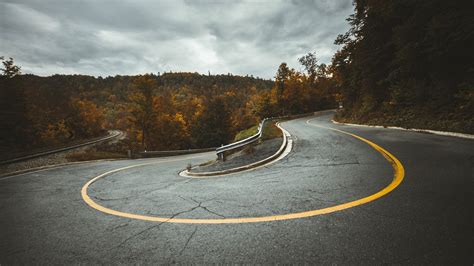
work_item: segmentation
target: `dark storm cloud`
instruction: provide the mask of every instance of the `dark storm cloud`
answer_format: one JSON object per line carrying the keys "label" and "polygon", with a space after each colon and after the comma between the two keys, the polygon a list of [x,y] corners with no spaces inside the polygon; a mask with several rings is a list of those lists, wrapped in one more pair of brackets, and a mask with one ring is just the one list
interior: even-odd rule
{"label": "dark storm cloud", "polygon": [[289,1],[194,1],[190,0],[176,1],[98,1],[94,0],[72,1],[23,1],[0,1],[0,55],[14,57],[24,72],[45,75],[57,73],[76,73],[98,75],[132,74],[149,72],[182,71],[222,73],[247,74],[268,78],[272,78],[279,64],[284,61],[298,69],[297,58],[311,51],[316,51],[320,62],[329,63],[332,55],[338,48],[332,44],[337,35],[346,31],[348,27],[345,19],[352,11],[351,0]]}

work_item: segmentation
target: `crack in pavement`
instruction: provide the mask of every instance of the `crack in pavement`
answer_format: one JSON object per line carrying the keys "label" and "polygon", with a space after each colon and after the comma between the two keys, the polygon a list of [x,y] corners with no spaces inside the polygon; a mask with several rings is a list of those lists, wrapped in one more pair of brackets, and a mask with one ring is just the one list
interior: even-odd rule
{"label": "crack in pavement", "polygon": [[223,218],[227,218],[225,216],[213,211],[209,210],[208,207],[202,206],[201,207],[201,208],[210,213]]}
{"label": "crack in pavement", "polygon": [[106,229],[109,231],[113,231],[120,228],[127,226],[128,226],[129,222],[124,222],[126,223],[122,223],[118,225],[113,227],[114,228]]}
{"label": "crack in pavement", "polygon": [[194,236],[197,231],[198,227],[196,225],[194,229],[194,230],[188,238],[185,244],[179,253],[179,256],[183,255],[182,254],[186,249],[187,248],[190,241]]}
{"label": "crack in pavement", "polygon": [[26,248],[23,249],[15,250],[3,255],[5,259],[6,258],[9,257],[13,255],[16,255],[22,253],[24,253],[29,250]]}
{"label": "crack in pavement", "polygon": [[159,227],[163,224],[175,218],[175,217],[184,213],[190,212],[202,206],[198,205],[188,210],[180,212],[174,214],[168,219],[164,221],[149,227],[127,238],[123,241],[117,245],[108,250],[109,251],[120,247],[130,240],[150,230],[154,228],[158,228]]}
{"label": "crack in pavement", "polygon": [[[163,187],[146,191],[145,192],[135,191],[131,191],[134,192],[133,195],[115,198],[103,198],[99,196],[93,195],[91,196],[98,200],[103,201],[107,201],[124,200],[128,200],[134,198],[139,198],[156,191],[167,189],[172,186],[177,185],[185,184],[192,181],[193,180],[184,180],[186,181],[175,183],[169,184]],[[145,198],[151,201],[157,202],[156,201],[147,197],[143,197]],[[93,190],[99,193],[103,191],[96,191],[95,189]]]}
{"label": "crack in pavement", "polygon": [[117,245],[108,250],[109,251],[116,249],[120,247],[130,240],[144,233],[145,232],[157,227],[158,227],[164,223],[166,222],[161,222],[161,223],[151,226],[127,238],[121,242]]}
{"label": "crack in pavement", "polygon": [[128,199],[137,197],[136,195],[134,196],[130,196],[115,198],[108,198],[110,199],[100,197],[95,195],[91,197],[101,201],[108,201],[123,200],[125,200],[123,199],[128,200]]}
{"label": "crack in pavement", "polygon": [[176,185],[181,185],[186,184],[194,180],[192,179],[187,179],[180,182],[177,182],[165,185],[165,186],[154,189],[149,190],[144,192],[142,192],[142,195],[148,194],[157,191],[164,190]]}
{"label": "crack in pavement", "polygon": [[[117,245],[108,250],[110,251],[116,249],[124,245],[125,243],[134,238],[141,235],[146,232],[154,228],[157,228],[180,215],[186,213],[191,212],[199,208],[200,208],[210,213],[220,217],[225,218],[225,216],[210,210],[205,206],[202,206],[203,202],[207,202],[216,199],[214,198],[201,202],[197,201],[191,198],[190,199],[198,205],[191,208],[187,210],[179,212],[174,214],[168,219],[164,221],[154,225],[146,228],[131,236],[127,238]],[[189,242],[191,237],[196,233],[194,232],[188,240],[185,246],[186,247]],[[179,196],[177,196],[185,200],[187,200],[186,198]],[[195,232],[197,229],[197,226],[196,228]]]}
{"label": "crack in pavement", "polygon": [[191,200],[192,201],[197,204],[199,205],[195,207],[197,208],[195,209],[200,208],[210,213],[223,218],[225,218],[227,217],[223,215],[211,210],[206,206],[202,206],[203,203],[207,202],[212,201],[218,197],[216,197],[203,201],[198,201],[192,198],[187,199],[187,198],[181,196],[177,196],[180,198],[187,201]]}

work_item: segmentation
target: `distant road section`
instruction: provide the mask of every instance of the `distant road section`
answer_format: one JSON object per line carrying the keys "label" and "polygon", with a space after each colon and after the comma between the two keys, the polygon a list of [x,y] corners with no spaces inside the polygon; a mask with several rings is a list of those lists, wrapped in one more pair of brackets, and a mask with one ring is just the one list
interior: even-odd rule
{"label": "distant road section", "polygon": [[118,130],[109,130],[108,134],[109,135],[102,138],[92,140],[62,148],[54,149],[49,150],[32,154],[30,154],[14,158],[0,161],[0,165],[8,164],[13,163],[19,162],[31,159],[66,151],[72,150],[78,148],[97,144],[102,142],[111,140],[112,139],[121,137],[124,133],[122,131]]}

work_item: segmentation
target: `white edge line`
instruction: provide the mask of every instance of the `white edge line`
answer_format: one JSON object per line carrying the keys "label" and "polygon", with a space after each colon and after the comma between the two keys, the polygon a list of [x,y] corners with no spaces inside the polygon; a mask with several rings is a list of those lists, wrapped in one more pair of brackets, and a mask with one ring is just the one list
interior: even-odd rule
{"label": "white edge line", "polygon": [[336,124],[352,126],[361,127],[381,128],[385,128],[392,129],[408,131],[415,132],[428,133],[436,135],[448,136],[461,138],[470,139],[474,139],[474,135],[462,133],[452,132],[438,131],[434,130],[422,129],[416,129],[399,127],[391,126],[369,125],[346,123],[338,122],[334,120],[331,120],[332,123]]}

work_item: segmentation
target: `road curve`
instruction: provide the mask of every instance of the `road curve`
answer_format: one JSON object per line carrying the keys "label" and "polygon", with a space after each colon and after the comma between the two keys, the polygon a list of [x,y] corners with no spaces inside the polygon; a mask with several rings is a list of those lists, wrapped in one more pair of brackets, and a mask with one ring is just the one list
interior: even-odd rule
{"label": "road curve", "polygon": [[102,137],[69,146],[60,148],[52,149],[32,154],[30,154],[14,158],[4,160],[0,161],[0,165],[9,164],[28,160],[57,153],[73,150],[75,149],[93,145],[114,139],[117,139],[123,137],[125,133],[119,130],[109,130],[107,136]]}
{"label": "road curve", "polygon": [[[35,263],[184,263],[331,263],[471,264],[474,260],[472,243],[473,237],[473,190],[474,140],[462,139],[389,129],[362,128],[332,124],[328,115],[283,122],[282,126],[292,134],[294,148],[287,157],[271,165],[248,172],[204,179],[183,178],[177,174],[189,163],[194,164],[212,159],[216,155],[208,153],[153,159],[98,162],[61,167],[0,180],[0,240],[0,264]],[[251,217],[273,217],[322,209],[354,201],[380,192],[394,180],[394,169],[391,163],[379,152],[365,142],[327,127],[349,132],[375,143],[399,159],[404,168],[404,179],[394,190],[380,198],[349,208],[327,214],[286,220],[249,223],[217,224],[182,224],[169,222],[179,219],[203,220],[244,219]],[[99,178],[87,188],[87,196],[102,207],[131,215],[127,218],[104,213],[89,206],[83,199],[80,191],[88,181],[107,172],[111,173]],[[165,218],[165,220],[153,222],[135,219],[133,215]]]}

